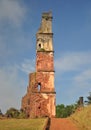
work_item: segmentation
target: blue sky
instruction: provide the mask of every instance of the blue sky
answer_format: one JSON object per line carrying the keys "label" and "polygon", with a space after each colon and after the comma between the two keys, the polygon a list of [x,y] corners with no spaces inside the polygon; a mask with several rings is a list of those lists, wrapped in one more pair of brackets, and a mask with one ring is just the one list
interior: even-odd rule
{"label": "blue sky", "polygon": [[14,107],[19,109],[21,105],[21,99],[25,94],[27,89],[28,81],[28,74],[35,70],[35,58],[36,38],[35,36],[41,22],[41,16],[43,12],[52,11],[53,17],[53,30],[54,36],[53,40],[55,53],[55,78],[56,100],[56,104],[72,104],[76,102],[81,95],[86,98],[91,90],[91,0],[46,0],[45,1],[41,0],[35,1],[37,0],[0,0],[0,108],[4,113],[9,107]]}

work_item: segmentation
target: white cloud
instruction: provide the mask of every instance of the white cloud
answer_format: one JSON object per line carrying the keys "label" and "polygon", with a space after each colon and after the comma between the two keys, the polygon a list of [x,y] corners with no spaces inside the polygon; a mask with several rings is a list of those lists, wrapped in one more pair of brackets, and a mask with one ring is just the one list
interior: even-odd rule
{"label": "white cloud", "polygon": [[14,23],[16,25],[20,25],[21,22],[24,18],[26,11],[25,7],[24,6],[23,4],[22,6],[18,0],[0,0],[0,20],[2,23],[4,19],[4,21],[8,20],[10,23]]}
{"label": "white cloud", "polygon": [[1,108],[4,113],[8,108],[13,107],[18,108],[19,110],[21,102],[21,97],[24,92],[25,83],[23,78],[21,77],[19,77],[18,69],[17,66],[6,66],[8,67],[4,67],[0,68],[0,110]]}
{"label": "white cloud", "polygon": [[[21,26],[25,19],[26,18],[27,20],[27,10],[28,10],[25,6],[23,2],[24,1],[14,0],[0,0],[0,62],[1,60],[0,65],[2,64],[6,64],[6,62],[11,62],[10,60],[16,59],[16,57],[20,57],[25,51],[29,52],[28,51],[31,47],[31,33],[30,35],[26,32],[23,29],[24,26]],[[17,62],[16,60],[15,62]],[[27,36],[26,34],[27,33]]]}
{"label": "white cloud", "polygon": [[91,80],[91,69],[86,69],[88,70],[83,71],[81,74],[76,77],[75,78],[76,81],[80,82],[88,80]]}
{"label": "white cloud", "polygon": [[58,72],[59,70],[61,74],[62,73],[69,71],[77,71],[82,69],[87,66],[90,66],[91,64],[91,59],[90,61],[91,57],[91,52],[69,52],[71,53],[66,53],[59,58],[55,60],[55,67]]}
{"label": "white cloud", "polygon": [[[63,91],[64,95],[63,95],[64,97],[60,97],[64,100],[64,103],[66,99],[65,97],[67,97],[69,98],[69,101],[67,99],[67,102],[70,102],[71,100],[72,102],[76,101],[76,99],[77,101],[80,96],[87,97],[89,91],[90,93],[91,89],[91,59],[90,61],[91,57],[91,52],[68,52],[70,53],[66,53],[62,55],[61,56],[61,57],[55,60],[55,66],[56,74],[55,79],[56,77],[56,83],[58,79],[58,83],[59,81],[58,85],[58,87],[60,83],[61,85],[63,89],[63,90],[60,88],[59,87],[55,89],[57,89]],[[66,89],[66,93],[65,91],[64,89]],[[72,100],[74,100],[74,101],[73,101]]]}
{"label": "white cloud", "polygon": [[71,85],[70,94],[70,96],[71,94],[73,98],[75,96],[77,99],[81,96],[83,96],[85,101],[86,99],[87,101],[86,97],[87,97],[89,92],[91,92],[91,66],[88,70],[88,68],[85,68],[83,71],[79,72],[74,76],[72,78],[70,85]]}
{"label": "white cloud", "polygon": [[[16,65],[12,65],[8,66],[6,65],[2,67],[0,67],[0,109],[3,111],[1,112],[5,112],[8,108],[13,107],[20,109],[21,101],[22,95],[23,97],[26,92],[26,84],[27,84],[29,83],[25,80],[29,78],[27,77],[30,72],[34,71],[35,67],[34,69],[34,60],[25,59],[24,62],[19,65],[18,64]],[[25,79],[25,74],[27,74],[26,78]],[[22,70],[22,74],[21,72]]]}
{"label": "white cloud", "polygon": [[35,69],[34,60],[27,59],[26,58],[22,64],[21,64],[19,68],[20,68],[20,70],[27,74],[29,74],[29,73],[34,71]]}
{"label": "white cloud", "polygon": [[73,78],[73,81],[75,85],[84,89],[85,88],[90,90],[88,91],[91,91],[90,87],[91,89],[91,66],[90,69],[83,69],[85,70],[81,72]]}
{"label": "white cloud", "polygon": [[2,37],[0,37],[0,57],[2,57],[4,53],[5,45],[3,41]]}

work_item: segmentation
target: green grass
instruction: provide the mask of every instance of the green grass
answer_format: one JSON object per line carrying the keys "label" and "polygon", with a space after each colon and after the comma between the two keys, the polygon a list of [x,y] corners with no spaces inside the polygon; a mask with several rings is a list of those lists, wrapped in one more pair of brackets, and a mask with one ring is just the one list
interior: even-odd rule
{"label": "green grass", "polygon": [[73,122],[76,123],[79,129],[80,130],[91,130],[91,105],[90,105],[86,107],[84,107],[79,111],[78,111],[71,116],[71,120],[75,121]]}
{"label": "green grass", "polygon": [[37,119],[4,119],[0,120],[0,130],[43,130],[44,125],[45,125],[47,118],[41,118]]}

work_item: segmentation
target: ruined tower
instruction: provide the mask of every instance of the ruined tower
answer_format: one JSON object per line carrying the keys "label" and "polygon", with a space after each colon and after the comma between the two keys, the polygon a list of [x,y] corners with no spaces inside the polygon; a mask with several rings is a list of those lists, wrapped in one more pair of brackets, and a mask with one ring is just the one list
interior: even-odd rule
{"label": "ruined tower", "polygon": [[40,27],[37,32],[36,35],[36,71],[32,73],[29,74],[29,84],[27,88],[27,92],[25,96],[22,99],[22,108],[26,113],[28,116],[32,118],[37,117],[44,117],[46,116],[51,117],[55,117],[55,106],[56,106],[55,102],[55,98],[56,94],[54,86],[54,58],[53,41],[52,24],[52,13],[50,12],[46,13],[44,13],[42,14],[42,18]]}

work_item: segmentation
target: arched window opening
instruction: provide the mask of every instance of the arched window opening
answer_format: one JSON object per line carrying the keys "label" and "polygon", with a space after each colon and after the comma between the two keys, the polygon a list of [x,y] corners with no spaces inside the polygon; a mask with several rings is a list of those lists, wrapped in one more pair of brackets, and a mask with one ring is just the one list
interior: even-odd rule
{"label": "arched window opening", "polygon": [[41,83],[38,83],[38,91],[42,90],[41,89]]}
{"label": "arched window opening", "polygon": [[41,44],[39,44],[39,48],[41,48]]}
{"label": "arched window opening", "polygon": [[38,108],[39,109],[41,109],[40,105]]}

